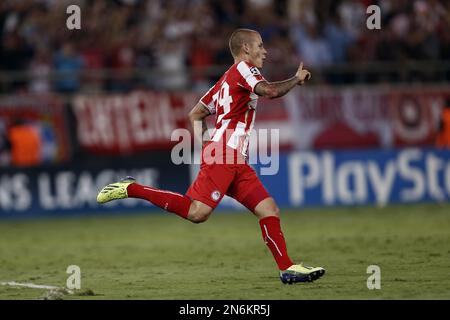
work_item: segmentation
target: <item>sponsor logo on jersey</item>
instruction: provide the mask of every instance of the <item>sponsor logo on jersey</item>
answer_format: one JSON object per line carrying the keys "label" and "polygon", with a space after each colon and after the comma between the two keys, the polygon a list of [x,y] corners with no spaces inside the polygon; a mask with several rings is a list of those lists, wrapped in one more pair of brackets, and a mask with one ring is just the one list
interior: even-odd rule
{"label": "sponsor logo on jersey", "polygon": [[260,72],[257,67],[251,67],[250,70],[252,74],[256,76],[256,75],[260,75]]}
{"label": "sponsor logo on jersey", "polygon": [[211,195],[212,200],[217,201],[220,199],[221,193],[218,191],[216,190],[212,192]]}

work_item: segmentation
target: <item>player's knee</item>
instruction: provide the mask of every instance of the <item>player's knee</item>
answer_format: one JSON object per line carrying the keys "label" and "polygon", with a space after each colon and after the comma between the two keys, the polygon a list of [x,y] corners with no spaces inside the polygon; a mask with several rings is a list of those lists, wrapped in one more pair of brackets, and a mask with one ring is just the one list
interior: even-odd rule
{"label": "player's knee", "polygon": [[209,214],[203,213],[197,213],[192,215],[191,214],[190,221],[196,224],[202,223],[208,220],[209,216]]}
{"label": "player's knee", "polygon": [[190,212],[188,217],[190,221],[197,224],[200,223],[207,221],[212,211],[203,209],[195,208],[197,209],[193,210]]}
{"label": "player's knee", "polygon": [[279,210],[278,206],[275,205],[273,206],[267,210],[267,215],[270,216],[274,216],[279,217],[280,215],[280,208]]}
{"label": "player's knee", "polygon": [[268,204],[267,203],[262,206],[257,206],[257,208],[255,208],[255,213],[259,218],[263,218],[271,216],[280,217],[280,210],[277,205],[273,202]]}

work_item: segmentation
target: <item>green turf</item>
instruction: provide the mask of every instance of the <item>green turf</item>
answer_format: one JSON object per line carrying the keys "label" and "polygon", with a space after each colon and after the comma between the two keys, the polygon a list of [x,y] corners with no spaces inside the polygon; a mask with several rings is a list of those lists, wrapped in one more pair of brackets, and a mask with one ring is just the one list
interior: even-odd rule
{"label": "green turf", "polygon": [[[244,212],[230,214],[216,213],[204,224],[195,225],[169,214],[132,215],[116,217],[101,217],[0,223],[0,281],[31,282],[37,284],[64,286],[67,278],[66,269],[69,265],[78,265],[81,269],[81,294],[88,288],[95,292],[94,296],[65,296],[64,299],[450,299],[450,205],[421,205],[391,207],[383,209],[367,208],[291,211],[282,212],[282,224],[291,257],[311,265],[320,265],[326,268],[327,274],[317,282],[304,284],[284,285],[279,281],[277,270],[268,248],[264,245],[256,218]],[[0,299],[40,299],[46,290],[0,287]],[[378,265],[381,269],[381,290],[368,290],[366,284],[368,275],[365,271],[369,265]]]}

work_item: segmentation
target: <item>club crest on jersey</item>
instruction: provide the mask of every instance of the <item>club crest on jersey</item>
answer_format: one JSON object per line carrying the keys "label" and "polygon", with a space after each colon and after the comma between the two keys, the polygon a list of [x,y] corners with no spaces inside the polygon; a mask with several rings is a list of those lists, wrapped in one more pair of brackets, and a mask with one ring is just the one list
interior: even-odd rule
{"label": "club crest on jersey", "polygon": [[211,195],[212,200],[217,201],[218,201],[221,195],[219,191],[216,190],[212,192]]}
{"label": "club crest on jersey", "polygon": [[251,67],[250,70],[252,74],[256,76],[256,75],[260,75],[260,72],[257,67]]}

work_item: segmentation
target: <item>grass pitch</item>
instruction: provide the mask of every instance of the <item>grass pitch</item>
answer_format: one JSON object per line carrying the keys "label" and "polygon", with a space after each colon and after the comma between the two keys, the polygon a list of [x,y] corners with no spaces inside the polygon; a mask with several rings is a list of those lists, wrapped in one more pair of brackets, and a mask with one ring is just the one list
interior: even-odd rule
{"label": "grass pitch", "polygon": [[[52,220],[0,222],[0,281],[30,282],[37,284],[65,286],[67,277],[66,270],[69,265],[78,265],[81,269],[81,289],[76,295],[65,295],[65,299],[450,299],[450,205],[391,206],[383,209],[365,208],[289,211],[282,211],[282,225],[291,258],[309,265],[321,265],[328,271],[323,278],[313,283],[283,285],[279,280],[276,266],[268,248],[264,245],[257,219],[248,212],[225,214],[217,211],[205,224],[195,225],[169,214],[129,215],[75,219],[71,218]],[[39,299],[45,295],[46,290],[0,286],[0,299]],[[381,290],[368,290],[366,283],[369,276],[366,272],[369,265],[378,265],[381,269]]]}

